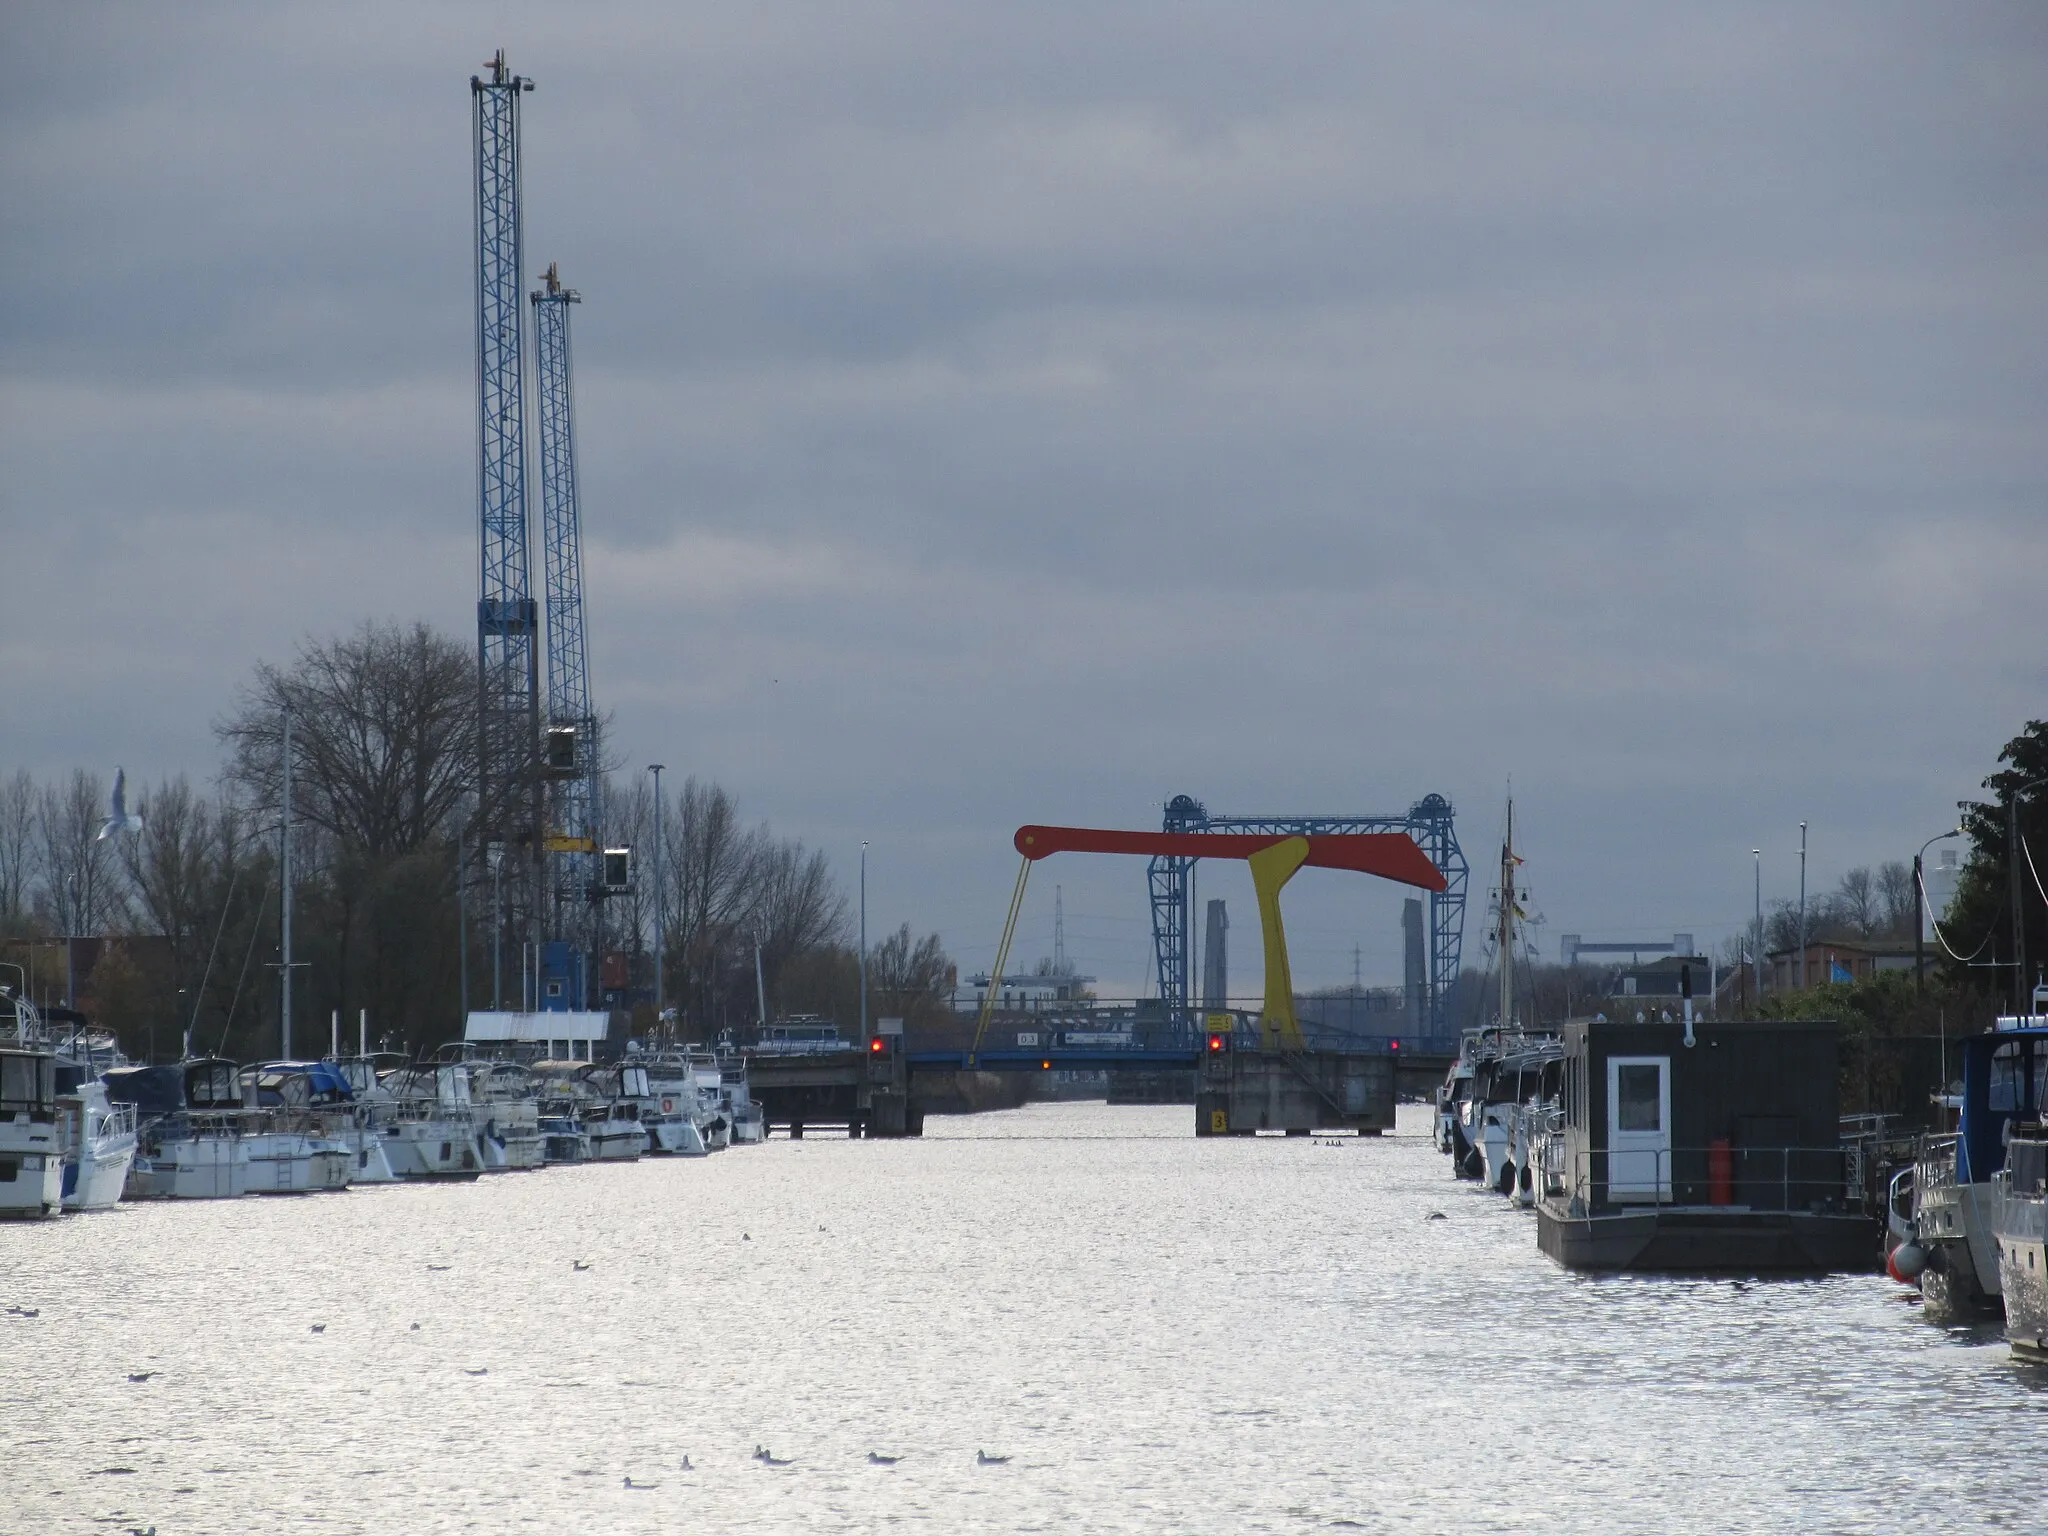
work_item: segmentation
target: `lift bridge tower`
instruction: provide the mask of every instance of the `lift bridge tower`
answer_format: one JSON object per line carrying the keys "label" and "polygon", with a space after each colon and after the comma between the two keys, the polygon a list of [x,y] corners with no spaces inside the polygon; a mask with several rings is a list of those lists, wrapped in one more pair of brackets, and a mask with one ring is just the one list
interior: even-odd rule
{"label": "lift bridge tower", "polygon": [[519,132],[520,99],[533,83],[508,72],[500,49],[486,78],[472,76],[475,162],[480,592],[478,607],[479,777],[478,838],[498,875],[505,903],[498,919],[522,941],[531,936],[539,884],[541,785],[536,759],[539,742],[539,617],[529,584],[524,328],[521,300],[523,253]]}
{"label": "lift bridge tower", "polygon": [[[599,832],[601,817],[597,723],[591,702],[581,572],[581,540],[574,437],[569,309],[581,296],[561,283],[556,264],[549,264],[542,288],[531,294],[535,317],[540,486],[545,574],[547,657],[547,722],[542,768],[551,788],[545,850],[551,857],[553,932],[578,957],[594,948],[595,899],[600,893]],[[588,984],[565,955],[550,956],[550,967],[568,971],[564,982],[577,1007],[582,1007]]]}
{"label": "lift bridge tower", "polygon": [[[1420,1021],[1430,1035],[1450,1034],[1448,1004],[1460,970],[1469,867],[1455,834],[1453,805],[1442,796],[1431,794],[1414,803],[1406,813],[1348,816],[1214,815],[1189,795],[1175,795],[1165,806],[1163,828],[1166,833],[1230,832],[1309,836],[1334,833],[1403,832],[1411,836],[1445,879],[1445,889],[1426,894],[1428,945]],[[1156,960],[1162,1004],[1168,1020],[1181,1027],[1190,1017],[1190,872],[1195,861],[1188,857],[1154,856],[1148,866]]]}

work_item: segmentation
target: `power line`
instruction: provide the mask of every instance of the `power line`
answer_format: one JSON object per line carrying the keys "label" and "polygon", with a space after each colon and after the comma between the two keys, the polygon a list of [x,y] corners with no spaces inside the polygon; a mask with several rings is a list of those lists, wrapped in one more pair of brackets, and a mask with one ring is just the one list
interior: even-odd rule
{"label": "power line", "polygon": [[1929,914],[1929,924],[1942,948],[1954,959],[1961,963],[1969,963],[1990,944],[2003,914],[2003,903],[1995,915],[1983,941],[1967,956],[1958,953],[1948,942],[1942,931],[1940,921],[1932,916],[1933,904],[1924,884],[1924,875],[1916,874],[1916,880],[1920,886],[1922,898]]}

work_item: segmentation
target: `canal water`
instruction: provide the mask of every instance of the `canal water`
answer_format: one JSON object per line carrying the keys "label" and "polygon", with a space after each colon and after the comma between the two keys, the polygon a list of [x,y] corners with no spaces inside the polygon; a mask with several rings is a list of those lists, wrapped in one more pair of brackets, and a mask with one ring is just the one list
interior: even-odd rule
{"label": "canal water", "polygon": [[1064,1104],[930,1122],[921,1142],[780,1141],[714,1156],[287,1199],[143,1206],[0,1231],[0,1532],[312,1532],[1034,1531],[1305,1532],[2042,1530],[2048,1375],[2013,1364],[1994,1330],[1942,1332],[1920,1322],[1901,1288],[1877,1275],[1777,1282],[1581,1278],[1538,1254],[1532,1217],[1451,1178],[1416,1109],[1380,1141],[1193,1139],[1189,1109]]}

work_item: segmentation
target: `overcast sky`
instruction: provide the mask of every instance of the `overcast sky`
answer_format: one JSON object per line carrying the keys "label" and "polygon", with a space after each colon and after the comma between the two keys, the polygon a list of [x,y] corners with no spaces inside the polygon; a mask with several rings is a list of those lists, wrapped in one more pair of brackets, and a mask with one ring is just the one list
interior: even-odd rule
{"label": "overcast sky", "polygon": [[[1024,820],[1149,827],[1175,791],[1227,812],[1385,812],[1435,790],[1455,800],[1482,905],[1510,778],[1546,954],[1558,935],[1721,938],[1747,921],[1756,846],[1768,899],[1796,892],[1798,821],[1810,821],[1816,888],[1854,864],[1910,857],[2047,701],[2048,443],[2048,11],[2037,5],[1443,5],[1381,5],[5,5],[0,24],[0,769],[213,773],[212,728],[255,663],[376,617],[473,632],[476,556],[470,78],[498,46],[524,75],[527,262],[572,284],[593,687],[627,761],[717,778],[756,816],[829,852],[847,876],[870,841],[870,928],[938,929],[964,966],[992,959]],[[1037,872],[1017,957],[1050,950],[1054,883],[1064,886],[1069,952],[1116,991],[1140,985],[1150,941],[1140,866],[1078,857]],[[1399,979],[1398,891],[1313,871],[1289,895],[1300,984]],[[1257,985],[1256,929],[1243,870],[1205,863],[1201,891],[1233,900],[1235,990]]]}

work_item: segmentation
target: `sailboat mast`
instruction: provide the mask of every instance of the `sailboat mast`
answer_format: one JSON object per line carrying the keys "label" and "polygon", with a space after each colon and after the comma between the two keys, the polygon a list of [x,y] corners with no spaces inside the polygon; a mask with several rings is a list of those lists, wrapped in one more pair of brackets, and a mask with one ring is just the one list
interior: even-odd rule
{"label": "sailboat mast", "polygon": [[1515,861],[1513,851],[1513,813],[1511,797],[1507,805],[1507,828],[1502,850],[1498,910],[1497,945],[1500,962],[1499,1022],[1502,1028],[1510,1027],[1512,1019],[1512,963],[1513,917],[1515,905]]}

